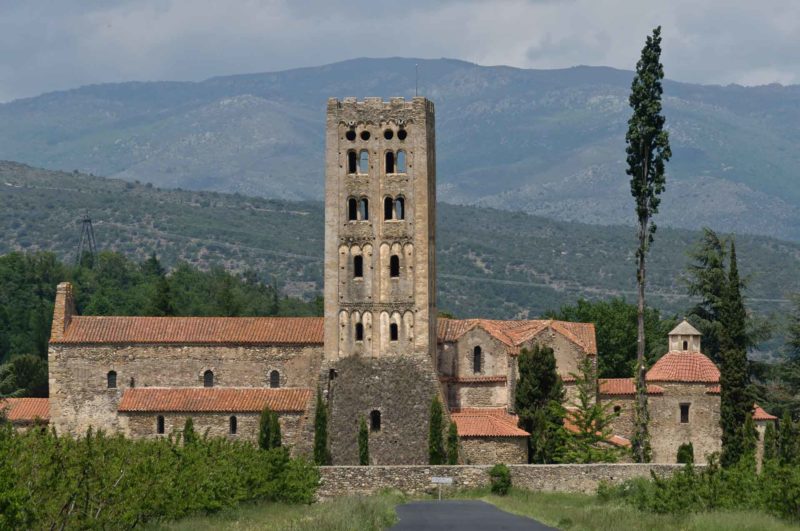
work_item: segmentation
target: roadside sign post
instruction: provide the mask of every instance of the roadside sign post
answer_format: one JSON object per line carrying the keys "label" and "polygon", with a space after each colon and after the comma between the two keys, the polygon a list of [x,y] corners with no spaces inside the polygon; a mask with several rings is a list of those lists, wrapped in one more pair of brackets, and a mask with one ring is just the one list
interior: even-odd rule
{"label": "roadside sign post", "polygon": [[438,488],[438,498],[441,502],[442,496],[442,485],[453,485],[453,477],[432,477],[430,481],[434,484],[437,484]]}

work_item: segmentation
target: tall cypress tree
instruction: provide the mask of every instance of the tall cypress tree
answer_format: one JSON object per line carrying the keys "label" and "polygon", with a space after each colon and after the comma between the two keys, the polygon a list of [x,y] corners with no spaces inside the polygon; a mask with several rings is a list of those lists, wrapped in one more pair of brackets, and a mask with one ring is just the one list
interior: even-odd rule
{"label": "tall cypress tree", "polygon": [[365,418],[362,416],[359,421],[358,441],[359,459],[359,464],[364,466],[369,465],[369,433]]}
{"label": "tall cypress tree", "polygon": [[665,189],[665,164],[671,156],[668,133],[664,128],[665,122],[661,101],[663,91],[661,81],[664,76],[663,66],[660,61],[661,49],[661,30],[660,25],[648,36],[637,65],[629,99],[629,103],[633,110],[626,136],[628,168],[625,172],[630,176],[631,193],[635,200],[635,208],[638,224],[638,245],[636,250],[637,268],[637,290],[638,294],[637,317],[638,330],[637,337],[636,392],[634,431],[632,443],[634,458],[641,463],[649,461],[651,453],[645,375],[646,371],[645,356],[645,304],[646,258],[657,228],[652,217],[659,211],[660,195]]}
{"label": "tall cypress tree", "polygon": [[451,421],[448,428],[447,441],[447,465],[454,465],[458,464],[459,450],[459,442],[456,423]]}
{"label": "tall cypress tree", "polygon": [[429,434],[429,464],[434,465],[440,465],[445,463],[446,458],[443,441],[443,409],[442,404],[437,394],[433,399],[431,403],[430,413]]}
{"label": "tall cypress tree", "polygon": [[271,411],[269,418],[269,422],[270,448],[280,448],[282,445],[282,440],[281,429],[277,412]]}
{"label": "tall cypress tree", "polygon": [[563,425],[565,411],[563,406],[564,394],[563,384],[556,370],[556,362],[553,349],[536,344],[531,350],[523,348],[518,357],[519,377],[515,391],[515,410],[519,418],[520,427],[530,433],[529,444],[529,463],[550,463],[557,462],[563,454],[565,435]]}
{"label": "tall cypress tree", "polygon": [[195,431],[193,425],[193,419],[190,417],[188,417],[185,422],[183,430],[183,437],[184,445],[191,445],[197,442],[197,435]]}
{"label": "tall cypress tree", "polygon": [[721,307],[721,322],[722,326],[720,339],[721,355],[720,378],[721,389],[720,418],[722,430],[722,446],[721,465],[730,466],[738,462],[747,452],[749,434],[745,433],[746,417],[752,413],[754,398],[749,389],[749,380],[747,360],[747,347],[746,312],[741,291],[742,285],[738,271],[735,243],[731,240],[730,251],[730,262],[728,270],[728,278]]}
{"label": "tall cypress tree", "polygon": [[797,454],[798,447],[796,426],[790,414],[787,410],[780,422],[778,434],[778,449],[779,459],[782,464],[792,465],[797,463]]}
{"label": "tall cypress tree", "polygon": [[273,426],[272,423],[272,411],[266,406],[261,413],[259,421],[258,447],[264,450],[268,450],[272,448],[273,436],[271,432]]}
{"label": "tall cypress tree", "polygon": [[763,462],[774,460],[778,455],[778,442],[774,422],[769,422],[765,429],[764,436]]}
{"label": "tall cypress tree", "polygon": [[327,424],[327,408],[322,398],[321,390],[318,388],[316,404],[314,432],[314,447],[313,451],[314,463],[319,466],[328,465],[332,462],[328,447]]}

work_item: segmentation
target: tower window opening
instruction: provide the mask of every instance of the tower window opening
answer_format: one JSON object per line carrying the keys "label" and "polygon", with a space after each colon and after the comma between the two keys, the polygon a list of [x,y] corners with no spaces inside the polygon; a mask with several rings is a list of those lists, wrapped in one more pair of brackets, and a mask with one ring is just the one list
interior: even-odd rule
{"label": "tower window opening", "polygon": [[394,152],[388,151],[385,156],[385,170],[387,174],[395,173],[395,165]]}
{"label": "tower window opening", "polygon": [[398,255],[392,255],[390,259],[390,277],[395,278],[400,277],[400,260]]}
{"label": "tower window opening", "polygon": [[392,129],[386,129],[384,132],[384,138],[387,140],[391,140],[393,137],[393,133]]}
{"label": "tower window opening", "polygon": [[363,221],[369,221],[369,207],[367,198],[361,198],[359,205],[359,219]]}
{"label": "tower window opening", "polygon": [[688,341],[683,341],[683,350],[686,351],[688,350]]}
{"label": "tower window opening", "polygon": [[270,388],[279,388],[280,386],[280,375],[278,371],[274,370],[270,372],[269,378],[269,382]]}
{"label": "tower window opening", "polygon": [[401,140],[401,141],[406,139],[407,135],[407,131],[404,129],[400,129],[397,134],[398,139]]}
{"label": "tower window opening", "polygon": [[373,410],[370,414],[370,428],[372,432],[377,432],[381,430],[381,413],[377,410]]}
{"label": "tower window opening", "polygon": [[396,171],[398,173],[406,173],[407,169],[406,168],[406,155],[405,151],[401,150],[397,152]]}
{"label": "tower window opening", "polygon": [[358,173],[363,174],[369,174],[369,155],[367,150],[361,150],[359,157],[359,164]]}
{"label": "tower window opening", "polygon": [[117,386],[117,373],[114,371],[109,371],[107,374],[107,388],[111,389],[115,389]]}
{"label": "tower window opening", "polygon": [[360,136],[363,141],[365,141],[369,140],[370,136],[370,132],[365,130],[361,132]]}
{"label": "tower window opening", "polygon": [[389,328],[390,334],[390,341],[398,341],[399,332],[399,328],[397,324],[395,323],[391,323]]}
{"label": "tower window opening", "polygon": [[214,375],[212,371],[210,370],[206,370],[203,375],[203,379],[204,387],[209,388],[214,386]]}
{"label": "tower window opening", "polygon": [[348,198],[348,221],[356,221],[358,218],[358,204],[355,198]]}
{"label": "tower window opening", "polygon": [[619,405],[615,405],[613,408],[613,412],[616,413],[620,413],[621,411],[621,406]]}
{"label": "tower window opening", "polygon": [[357,171],[357,155],[355,151],[348,151],[347,155],[348,161],[348,174],[355,174]]}
{"label": "tower window opening", "polygon": [[229,433],[232,435],[236,435],[237,433],[238,426],[237,417],[232,415],[229,419]]}
{"label": "tower window opening", "polygon": [[359,255],[355,255],[353,262],[353,278],[363,278],[363,256]]}
{"label": "tower window opening", "polygon": [[129,381],[129,387],[131,388],[135,388],[135,378],[133,377],[131,377]]}
{"label": "tower window opening", "polygon": [[681,405],[680,403],[680,422],[683,423],[688,423],[689,421],[689,412],[690,404],[686,403],[682,403]]}
{"label": "tower window opening", "polygon": [[159,415],[158,417],[157,415],[157,423],[156,430],[157,434],[164,434],[165,432],[165,421],[164,416]]}
{"label": "tower window opening", "polygon": [[395,215],[397,220],[405,220],[405,212],[404,197],[398,197],[395,201]]}
{"label": "tower window opening", "polygon": [[393,220],[393,201],[391,197],[386,197],[384,200],[384,220]]}
{"label": "tower window opening", "polygon": [[356,323],[355,326],[355,340],[358,341],[363,341],[364,337],[364,327],[362,323]]}
{"label": "tower window opening", "polygon": [[482,350],[480,346],[475,346],[473,350],[473,373],[480,373],[482,370]]}
{"label": "tower window opening", "polygon": [[356,137],[356,134],[354,130],[351,129],[347,131],[345,135],[348,141],[355,141]]}

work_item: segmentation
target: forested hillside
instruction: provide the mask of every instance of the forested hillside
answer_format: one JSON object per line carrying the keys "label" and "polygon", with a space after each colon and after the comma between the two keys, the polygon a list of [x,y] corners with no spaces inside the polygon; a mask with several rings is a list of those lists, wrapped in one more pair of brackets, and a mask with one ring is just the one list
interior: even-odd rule
{"label": "forested hillside", "polygon": [[[15,250],[52,250],[67,261],[73,261],[80,234],[80,219],[86,212],[92,217],[100,248],[119,251],[140,261],[154,252],[168,268],[181,261],[204,268],[217,264],[234,271],[255,270],[260,280],[279,286],[283,293],[309,299],[321,292],[324,229],[322,203],[277,201],[226,194],[159,189],[151,186],[72,173],[46,171],[12,163],[0,163],[0,254]],[[437,251],[439,307],[460,317],[480,316],[502,318],[536,316],[578,299],[626,295],[632,301],[635,284],[633,257],[634,237],[633,228],[560,222],[525,214],[439,203],[437,223]],[[769,238],[738,235],[739,267],[745,275],[750,275],[750,304],[763,314],[782,308],[789,293],[800,291],[800,245]],[[682,279],[688,260],[686,253],[699,236],[698,232],[660,228],[648,264],[649,302],[658,308],[682,315],[690,304]]]}

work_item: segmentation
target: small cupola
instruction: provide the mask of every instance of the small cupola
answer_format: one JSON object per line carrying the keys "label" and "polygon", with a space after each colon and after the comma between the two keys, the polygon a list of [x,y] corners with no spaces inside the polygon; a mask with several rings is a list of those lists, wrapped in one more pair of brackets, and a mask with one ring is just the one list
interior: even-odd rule
{"label": "small cupola", "polygon": [[669,333],[669,351],[678,351],[701,352],[701,340],[702,334],[685,319]]}

